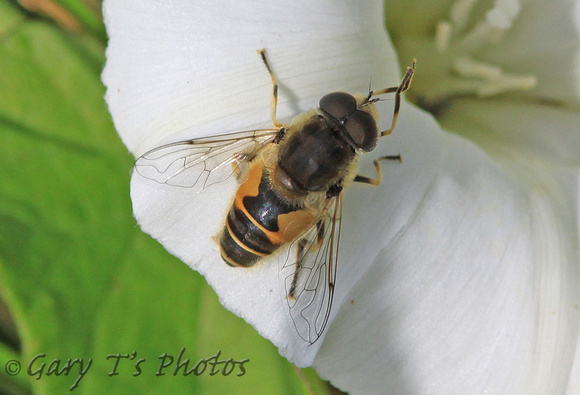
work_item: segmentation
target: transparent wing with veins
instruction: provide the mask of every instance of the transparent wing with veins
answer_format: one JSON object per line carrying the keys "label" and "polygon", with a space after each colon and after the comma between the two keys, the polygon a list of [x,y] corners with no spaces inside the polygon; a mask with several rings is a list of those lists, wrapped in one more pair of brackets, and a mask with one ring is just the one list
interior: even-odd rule
{"label": "transparent wing with veins", "polygon": [[283,258],[284,262],[281,270],[281,280],[285,294],[285,307],[296,332],[302,340],[313,345],[323,334],[328,322],[331,311],[335,285],[341,224],[342,202],[342,193],[336,197],[329,199],[323,216],[304,236],[292,243],[288,255]]}
{"label": "transparent wing with veins", "polygon": [[136,160],[135,165],[136,172],[145,178],[164,184],[188,188],[197,187],[200,191],[213,184],[224,181],[233,174],[241,163],[254,157],[265,145],[274,141],[281,131],[280,129],[260,129],[233,133],[215,136],[182,141],[164,145],[148,151]]}

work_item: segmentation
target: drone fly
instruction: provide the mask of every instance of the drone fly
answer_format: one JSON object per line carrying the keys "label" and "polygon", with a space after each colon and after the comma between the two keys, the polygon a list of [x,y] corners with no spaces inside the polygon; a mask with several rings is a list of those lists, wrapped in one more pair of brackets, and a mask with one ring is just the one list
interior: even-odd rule
{"label": "drone fly", "polygon": [[[377,177],[371,178],[357,174],[360,155],[374,150],[379,137],[388,135],[395,129],[400,107],[400,94],[409,89],[415,70],[415,62],[408,68],[399,85],[366,94],[328,93],[320,99],[318,107],[298,115],[288,124],[281,123],[276,117],[278,85],[266,56],[264,48],[258,53],[266,67],[273,84],[271,107],[272,128],[237,132],[176,142],[150,150],[136,160],[135,169],[141,176],[159,183],[202,190],[223,181],[235,173],[238,177],[239,185],[219,239],[221,255],[227,265],[242,268],[251,267],[266,258],[283,250],[280,271],[284,288],[286,308],[297,334],[307,343],[312,344],[320,338],[326,327],[331,310],[339,255],[339,246],[344,188],[354,182],[378,185],[382,180],[381,159],[400,159],[400,156],[383,156],[374,161]],[[377,96],[394,92],[395,102],[392,123],[389,129],[381,131],[378,124]]]}

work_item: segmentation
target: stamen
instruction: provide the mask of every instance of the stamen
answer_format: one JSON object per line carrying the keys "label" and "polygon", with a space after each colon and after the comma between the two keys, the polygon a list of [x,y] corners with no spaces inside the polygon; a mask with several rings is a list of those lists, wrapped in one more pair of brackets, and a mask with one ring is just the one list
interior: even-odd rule
{"label": "stamen", "polygon": [[445,52],[449,47],[451,39],[452,27],[450,23],[446,21],[440,21],[437,26],[435,36],[435,44],[437,52],[441,54]]}
{"label": "stamen", "polygon": [[453,63],[454,71],[463,77],[468,78],[476,78],[482,81],[474,86],[474,92],[477,96],[486,97],[509,91],[533,89],[537,84],[537,78],[532,75],[523,75],[507,74],[502,71],[500,67],[488,64],[466,57],[457,58]]}
{"label": "stamen", "polygon": [[532,75],[510,75],[504,74],[499,80],[491,81],[488,83],[481,86],[477,91],[477,95],[481,97],[487,97],[510,91],[515,91],[530,90],[536,87],[537,83],[537,78]]}
{"label": "stamen", "polygon": [[454,71],[461,76],[469,78],[473,77],[482,79],[487,80],[499,79],[502,73],[501,68],[497,66],[491,65],[481,62],[476,61],[467,57],[468,56],[464,56],[456,59],[453,63]]}

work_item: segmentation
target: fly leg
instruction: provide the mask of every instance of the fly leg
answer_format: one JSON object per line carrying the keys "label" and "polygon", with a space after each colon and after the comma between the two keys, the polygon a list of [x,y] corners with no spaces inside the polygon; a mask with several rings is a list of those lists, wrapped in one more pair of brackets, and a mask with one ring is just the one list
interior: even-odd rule
{"label": "fly leg", "polygon": [[324,232],[324,225],[323,221],[317,222],[317,237],[314,245],[304,238],[299,241],[297,247],[297,257],[298,257],[293,277],[288,294],[288,298],[296,299],[296,290],[298,279],[298,275],[302,267],[302,263],[303,259],[308,251],[312,248],[320,248],[323,242]]}
{"label": "fly leg", "polygon": [[376,92],[371,92],[370,96],[374,96],[389,93],[395,92],[395,104],[392,123],[390,128],[382,132],[380,136],[385,136],[390,134],[395,128],[400,108],[400,94],[408,90],[411,84],[413,76],[415,72],[416,68],[416,59],[414,59],[411,67],[408,67],[406,72],[399,86],[387,88]]}
{"label": "fly leg", "polygon": [[257,51],[265,65],[271,78],[273,86],[272,98],[271,103],[271,115],[274,126],[278,128],[282,128],[282,123],[277,120],[276,113],[278,97],[278,84],[273,73],[266,56],[266,49],[262,49]]}
{"label": "fly leg", "polygon": [[363,183],[369,184],[377,186],[381,183],[382,179],[382,169],[381,165],[379,161],[382,160],[397,160],[402,163],[401,154],[398,155],[392,155],[384,156],[380,157],[373,162],[375,166],[377,177],[375,178],[370,178],[365,176],[357,175],[353,181]]}

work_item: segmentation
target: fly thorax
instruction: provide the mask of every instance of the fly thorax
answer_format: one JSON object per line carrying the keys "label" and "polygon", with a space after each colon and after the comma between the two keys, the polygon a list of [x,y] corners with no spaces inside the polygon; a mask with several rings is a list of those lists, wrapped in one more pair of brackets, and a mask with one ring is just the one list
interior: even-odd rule
{"label": "fly thorax", "polygon": [[278,162],[280,182],[290,188],[295,189],[300,192],[308,192],[325,191],[344,177],[348,170],[349,165],[355,155],[354,149],[344,138],[341,132],[330,122],[320,115],[315,115],[299,130],[292,134],[280,146]]}

